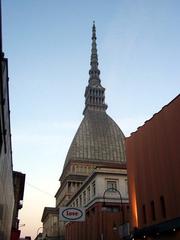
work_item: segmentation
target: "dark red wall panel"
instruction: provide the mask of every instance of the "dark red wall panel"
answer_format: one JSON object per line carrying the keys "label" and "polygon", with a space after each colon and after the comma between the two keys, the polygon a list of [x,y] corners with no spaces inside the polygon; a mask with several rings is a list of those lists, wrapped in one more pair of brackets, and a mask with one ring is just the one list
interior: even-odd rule
{"label": "dark red wall panel", "polygon": [[[129,137],[126,140],[126,147],[127,163],[129,183],[129,188],[131,207],[132,218],[131,220],[132,226],[141,227],[145,226],[143,214],[143,204],[146,210],[147,225],[149,225],[180,216],[180,185],[179,181],[180,177],[180,96],[178,95],[174,100],[164,107],[141,127]],[[162,203],[160,199],[161,195],[164,198],[166,214],[166,219],[162,213]],[[152,220],[152,201],[154,201],[155,215],[156,219]]]}

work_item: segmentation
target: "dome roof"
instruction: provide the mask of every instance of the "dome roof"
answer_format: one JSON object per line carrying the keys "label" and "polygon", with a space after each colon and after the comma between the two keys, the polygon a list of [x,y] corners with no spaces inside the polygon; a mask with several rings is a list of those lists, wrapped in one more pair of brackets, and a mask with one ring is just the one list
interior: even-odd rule
{"label": "dome roof", "polygon": [[124,142],[125,138],[123,133],[116,123],[107,115],[105,111],[87,111],[77,131],[69,149],[65,162],[64,167],[70,162],[75,161],[82,161],[82,163],[89,162],[96,162],[99,164],[107,162],[110,163],[121,163],[125,162],[125,151]]}

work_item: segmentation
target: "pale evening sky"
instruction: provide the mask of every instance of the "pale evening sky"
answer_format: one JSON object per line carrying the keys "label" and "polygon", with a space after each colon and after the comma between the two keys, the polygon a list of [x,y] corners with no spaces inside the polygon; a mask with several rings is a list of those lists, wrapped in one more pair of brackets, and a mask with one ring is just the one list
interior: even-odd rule
{"label": "pale evening sky", "polygon": [[22,229],[22,236],[30,235],[34,238],[41,224],[40,220],[45,206],[56,206],[54,197],[59,185],[58,181],[69,146],[83,116],[84,100],[84,93],[88,80],[88,74],[90,58],[92,21],[96,21],[99,62],[102,84],[106,89],[106,102],[109,106],[107,112],[118,124],[127,137],[155,113],[179,94],[180,84],[180,0],[114,0],[110,1],[104,0],[73,0],[69,1],[59,0],[3,0],[3,47],[5,54],[9,61],[11,124],[13,151],[13,160],[14,170],[26,173],[26,183],[24,195],[24,206],[20,213],[20,224],[26,224]]}

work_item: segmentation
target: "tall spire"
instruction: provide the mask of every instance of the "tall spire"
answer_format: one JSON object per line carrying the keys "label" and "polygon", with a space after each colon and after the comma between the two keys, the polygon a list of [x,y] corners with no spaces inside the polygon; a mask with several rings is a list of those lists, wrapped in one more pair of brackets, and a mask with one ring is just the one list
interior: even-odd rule
{"label": "tall spire", "polygon": [[89,71],[90,79],[89,77],[89,82],[91,85],[95,85],[100,84],[100,80],[99,76],[100,74],[100,70],[98,68],[98,56],[97,52],[96,35],[96,31],[95,22],[93,22],[92,33],[92,42],[91,57],[90,66],[91,64],[91,69]]}
{"label": "tall spire", "polygon": [[85,108],[83,112],[84,115],[87,111],[87,110],[100,111],[105,111],[107,108],[107,106],[104,101],[105,100],[105,96],[104,94],[105,90],[106,89],[101,86],[100,74],[100,70],[98,68],[98,56],[97,52],[96,35],[96,31],[95,22],[93,22],[92,33],[92,43],[91,54],[90,67],[91,67],[89,71],[89,83],[87,87],[86,86],[85,97]]}

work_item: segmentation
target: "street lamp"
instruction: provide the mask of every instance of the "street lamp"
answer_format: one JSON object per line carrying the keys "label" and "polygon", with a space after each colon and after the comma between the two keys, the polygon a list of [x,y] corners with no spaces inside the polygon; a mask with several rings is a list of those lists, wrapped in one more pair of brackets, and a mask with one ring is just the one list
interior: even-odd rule
{"label": "street lamp", "polygon": [[[102,210],[105,210],[105,199],[107,192],[114,192],[118,193],[120,201],[120,211],[122,211],[122,234],[123,232],[123,231],[124,219],[125,221],[124,217],[124,213],[122,201],[122,196],[120,191],[115,188],[111,187],[112,188],[108,188],[104,191],[103,198],[103,206]],[[104,240],[104,234],[103,219],[103,212],[102,215],[102,227],[101,240]],[[114,222],[113,226],[113,230],[116,231],[117,229],[117,227]]]}

